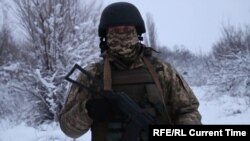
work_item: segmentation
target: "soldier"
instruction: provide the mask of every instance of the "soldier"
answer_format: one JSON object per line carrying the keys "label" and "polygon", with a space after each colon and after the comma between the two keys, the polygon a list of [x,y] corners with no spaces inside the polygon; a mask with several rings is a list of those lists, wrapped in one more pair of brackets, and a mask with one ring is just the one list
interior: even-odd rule
{"label": "soldier", "polygon": [[[101,40],[100,45],[103,61],[92,64],[85,68],[96,78],[102,80],[104,84],[104,90],[111,90],[115,92],[123,91],[144,110],[151,115],[157,124],[201,124],[201,116],[198,110],[199,102],[192,91],[183,78],[169,63],[161,61],[152,55],[150,47],[145,47],[141,42],[142,38],[141,35],[146,32],[144,22],[137,8],[132,4],[124,2],[117,2],[106,7],[102,13],[98,31]],[[81,88],[76,85],[72,86],[65,104],[59,116],[60,127],[65,134],[73,138],[77,138],[84,134],[91,128],[92,137],[92,141],[112,141],[125,140],[124,137],[128,129],[126,129],[129,122],[129,118],[117,109],[116,105],[113,105],[100,96],[93,98],[91,93],[86,90]],[[99,89],[81,73],[77,80],[93,89]],[[146,132],[142,131],[136,139],[141,141],[148,140]]]}

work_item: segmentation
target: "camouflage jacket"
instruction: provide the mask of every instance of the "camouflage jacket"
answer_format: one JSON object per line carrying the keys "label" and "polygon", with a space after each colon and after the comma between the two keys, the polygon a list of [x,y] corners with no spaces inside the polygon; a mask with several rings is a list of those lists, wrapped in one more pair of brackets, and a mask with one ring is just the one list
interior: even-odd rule
{"label": "camouflage jacket", "polygon": [[[159,77],[160,82],[164,93],[163,100],[164,98],[164,103],[168,110],[171,120],[172,124],[201,124],[201,116],[198,110],[199,103],[196,97],[190,88],[180,74],[168,63],[161,61],[158,59],[151,57],[150,60],[153,66]],[[62,131],[67,135],[73,138],[77,138],[87,132],[91,127],[93,121],[88,115],[88,113],[85,107],[86,102],[90,99],[90,94],[85,90],[73,85],[66,100],[65,104],[59,115],[59,120]],[[100,79],[102,79],[103,68],[97,67],[104,62],[99,62],[94,64],[90,65],[86,68],[92,75]],[[89,83],[86,78],[82,75],[78,76],[78,80],[88,85]]]}

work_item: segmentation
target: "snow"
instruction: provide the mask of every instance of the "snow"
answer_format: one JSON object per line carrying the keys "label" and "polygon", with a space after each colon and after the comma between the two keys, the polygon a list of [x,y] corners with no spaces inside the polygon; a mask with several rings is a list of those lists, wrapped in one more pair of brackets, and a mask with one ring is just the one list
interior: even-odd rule
{"label": "snow", "polygon": [[193,90],[196,94],[200,102],[200,105],[199,110],[202,116],[202,123],[205,124],[249,124],[250,122],[250,114],[249,101],[250,99],[247,97],[234,97],[226,95],[217,95],[215,89],[214,90],[212,86],[203,86],[199,87],[192,87]]}
{"label": "snow", "polygon": [[[83,67],[100,59],[98,45],[99,41],[95,33],[97,19],[99,14],[97,10],[83,21],[78,21],[76,25],[71,25],[66,28],[74,29],[74,33],[69,33],[66,29],[64,35],[64,40],[60,45],[58,40],[54,40],[53,34],[39,32],[34,35],[38,36],[43,35],[49,35],[48,40],[53,41],[50,45],[56,47],[51,50],[59,50],[65,53],[63,58],[56,60],[55,71],[48,73],[41,64],[42,58],[36,59],[44,53],[39,51],[33,53],[27,49],[28,54],[22,54],[31,59],[39,60],[33,64],[41,65],[39,68],[27,65],[31,62],[25,62],[17,57],[14,61],[8,60],[8,56],[2,57],[4,63],[0,65],[0,141],[73,141],[74,139],[66,136],[61,130],[58,122],[44,124],[35,128],[27,125],[26,123],[32,124],[35,121],[40,121],[39,117],[42,118],[43,114],[53,114],[56,118],[56,110],[59,102],[63,100],[64,93],[68,88],[61,79],[71,68],[76,63]],[[239,49],[239,53],[234,54],[230,53],[230,48],[228,53],[224,54],[224,58],[217,59],[212,56],[212,65],[205,61],[206,57],[200,59],[196,56],[190,57],[190,53],[178,49],[175,51],[163,52],[162,55],[181,72],[186,72],[186,77],[200,103],[199,110],[202,116],[202,124],[250,124],[250,89],[249,64],[250,57],[249,52],[245,52]],[[64,30],[60,27],[53,29],[52,25],[56,24],[63,25],[62,19],[57,16],[60,5],[56,5],[56,12],[46,19],[48,24],[43,25],[54,32],[56,37]],[[89,131],[85,135],[75,140],[80,141],[91,141],[91,132]],[[44,109],[36,106],[42,102],[42,106],[49,106],[49,113],[44,113]],[[244,45],[249,46],[249,39],[250,35],[246,34]],[[42,30],[39,26],[39,23],[34,20],[38,32]],[[40,38],[35,44],[43,48]],[[230,45],[225,38],[225,47]],[[237,58],[229,61],[227,57],[233,57]],[[11,51],[3,55],[13,55]],[[38,100],[34,95],[42,99]],[[53,56],[50,51],[48,55]],[[231,48],[234,52],[235,47]],[[224,46],[224,41],[223,44],[217,43]],[[45,96],[40,94],[48,94]],[[15,117],[10,115],[17,115]]]}
{"label": "snow", "polygon": [[3,67],[3,70],[8,71],[14,71],[18,69],[19,67],[19,63],[14,63],[16,64],[11,64],[8,66]]}
{"label": "snow", "polygon": [[[197,97],[200,102],[200,106],[199,110],[202,115],[202,120],[203,124],[250,124],[250,117],[249,98],[245,97],[233,97],[225,95],[218,95],[215,93],[216,91],[213,86],[201,86],[199,87],[192,87],[193,90]],[[11,125],[11,122],[7,121],[2,121],[0,124],[0,141],[59,141],[73,141],[73,139],[67,136],[61,131],[58,123],[46,124],[42,125],[35,129],[36,128],[29,127],[23,123],[18,125]],[[75,140],[77,141],[91,141],[91,133],[89,130],[86,134]]]}
{"label": "snow", "polygon": [[[73,141],[73,139],[66,136],[64,134],[60,129],[58,125],[58,123],[53,123],[48,125],[46,124],[41,126],[37,129],[30,127],[27,126],[23,123],[21,124],[11,128],[6,125],[1,125],[2,128],[0,128],[0,141]],[[86,141],[90,141],[90,132],[89,132],[85,135],[80,138],[76,140],[78,141],[79,140]]]}
{"label": "snow", "polygon": [[[39,69],[36,69],[36,73],[38,78],[42,83],[44,85],[48,88],[54,88],[56,87],[52,84],[54,83],[50,83],[48,82],[43,78]],[[53,77],[51,78],[51,82],[55,76],[53,74]]]}

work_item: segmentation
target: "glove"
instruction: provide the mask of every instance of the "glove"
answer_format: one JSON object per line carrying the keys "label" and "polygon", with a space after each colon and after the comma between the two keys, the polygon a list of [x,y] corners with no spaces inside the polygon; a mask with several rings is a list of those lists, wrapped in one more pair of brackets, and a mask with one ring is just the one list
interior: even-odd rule
{"label": "glove", "polygon": [[88,113],[90,117],[91,118],[95,121],[101,122],[106,121],[110,119],[112,114],[112,107],[110,103],[108,103],[106,99],[102,98],[96,98],[88,100],[86,104],[86,108],[88,111]]}

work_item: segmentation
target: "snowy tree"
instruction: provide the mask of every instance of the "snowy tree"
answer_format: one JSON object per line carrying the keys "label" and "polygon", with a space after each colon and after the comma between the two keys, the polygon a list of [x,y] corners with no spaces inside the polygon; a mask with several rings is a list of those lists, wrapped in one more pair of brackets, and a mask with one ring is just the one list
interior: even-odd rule
{"label": "snowy tree", "polygon": [[152,15],[149,13],[147,13],[146,18],[146,31],[147,29],[146,33],[147,33],[145,36],[145,43],[146,45],[151,47],[155,49],[158,49],[157,40],[157,33],[154,21]]}
{"label": "snowy tree", "polygon": [[172,50],[165,46],[163,46],[158,49],[160,53],[158,55],[161,59],[166,61],[173,65],[178,71],[179,73],[183,75],[190,85],[195,86],[199,86],[204,85],[207,83],[208,75],[207,64],[205,63],[206,61],[206,56],[202,54],[195,54],[183,46],[174,46],[176,47]]}
{"label": "snowy tree", "polygon": [[250,96],[250,65],[249,67],[250,61],[250,48],[249,44],[250,40],[250,31],[248,25],[244,28],[240,27],[239,29],[234,26],[223,27],[223,35],[219,41],[214,45],[212,54],[208,63],[211,69],[212,74],[214,75],[212,83],[219,85],[218,90],[219,91],[225,92],[233,96]]}
{"label": "snowy tree", "polygon": [[37,57],[40,57],[42,65],[41,64],[42,69],[50,70],[51,71],[55,71],[57,67],[62,65],[65,67],[67,63],[68,58],[65,58],[65,52],[67,52],[69,47],[77,48],[84,42],[86,46],[93,46],[92,42],[95,42],[96,37],[91,33],[95,33],[96,26],[98,19],[99,15],[98,8],[100,7],[93,5],[97,2],[93,1],[88,4],[81,4],[79,0],[74,1],[68,0],[55,0],[51,1],[45,0],[25,0],[21,1],[17,0],[14,0],[18,8],[18,13],[22,24],[28,34],[28,38],[32,43],[37,52],[36,53]]}
{"label": "snowy tree", "polygon": [[[41,0],[14,0],[17,7],[17,12],[20,22],[24,29],[27,38],[26,42],[20,43],[18,45],[18,50],[13,50],[8,54],[13,55],[14,51],[21,57],[14,62],[9,59],[10,63],[0,67],[1,84],[0,87],[5,90],[5,91],[2,97],[8,99],[3,103],[1,103],[0,107],[11,107],[6,109],[0,114],[8,113],[13,114],[21,120],[25,120],[31,124],[39,124],[47,120],[57,120],[57,116],[66,96],[67,90],[70,84],[65,81],[64,77],[75,63],[85,66],[89,63],[97,60],[99,51],[98,47],[99,43],[97,32],[97,26],[101,7],[101,3],[94,1],[84,1],[58,0],[53,1]],[[2,30],[1,35],[7,35],[8,31]],[[1,36],[4,42],[7,36]]]}

